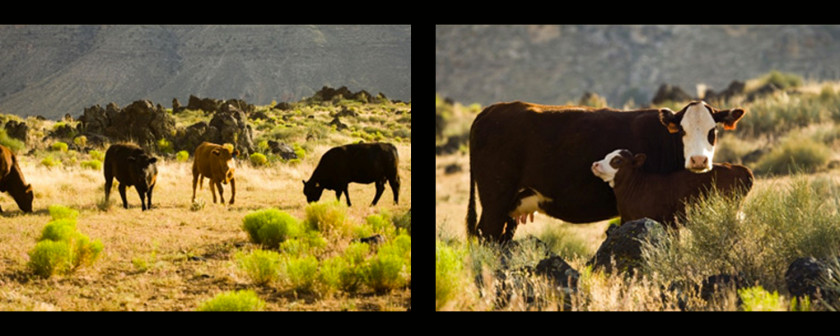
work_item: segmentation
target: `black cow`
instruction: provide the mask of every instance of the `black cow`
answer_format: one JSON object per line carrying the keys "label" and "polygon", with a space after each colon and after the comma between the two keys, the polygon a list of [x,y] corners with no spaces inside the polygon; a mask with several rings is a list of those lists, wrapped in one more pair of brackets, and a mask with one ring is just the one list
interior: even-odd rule
{"label": "black cow", "polygon": [[[520,102],[494,104],[484,109],[473,121],[470,136],[470,194],[466,221],[468,234],[504,242],[512,239],[517,225],[515,218],[535,210],[571,223],[587,223],[611,218],[618,215],[615,197],[611,188],[590,171],[591,164],[617,148],[626,148],[633,152],[647,153],[643,169],[648,172],[665,174],[685,168],[699,174],[711,170],[716,134],[715,123],[723,123],[725,129],[734,129],[737,122],[746,112],[742,109],[718,110],[703,102],[692,102],[676,113],[666,108],[625,111],[580,107],[539,105]],[[476,226],[475,193],[477,187],[483,211],[480,220]]]}
{"label": "black cow", "polygon": [[394,197],[394,202],[398,205],[399,179],[397,170],[398,164],[398,153],[396,147],[388,143],[361,143],[335,147],[327,151],[321,158],[309,181],[303,181],[304,187],[304,193],[308,202],[315,202],[319,200],[324,189],[334,190],[339,201],[342,192],[346,195],[347,206],[351,205],[347,189],[350,182],[366,184],[376,182],[376,194],[371,205],[376,205],[385,188],[385,182],[389,181]]}
{"label": "black cow", "polygon": [[105,190],[105,200],[107,205],[114,176],[118,180],[119,184],[118,188],[125,208],[127,209],[126,190],[127,186],[134,186],[140,197],[142,210],[151,209],[151,204],[152,192],[156,182],[157,169],[156,166],[157,158],[151,156],[146,153],[137,145],[130,143],[119,143],[110,146],[106,152],[104,162]]}

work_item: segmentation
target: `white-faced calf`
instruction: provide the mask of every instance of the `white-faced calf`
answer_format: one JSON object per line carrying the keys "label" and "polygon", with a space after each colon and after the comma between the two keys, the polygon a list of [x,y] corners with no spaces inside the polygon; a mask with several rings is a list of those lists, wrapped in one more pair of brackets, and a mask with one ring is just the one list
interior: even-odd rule
{"label": "white-faced calf", "polygon": [[673,224],[675,218],[685,215],[685,202],[704,194],[714,187],[722,193],[746,195],[753,183],[753,174],[747,167],[725,163],[715,164],[710,172],[699,174],[685,170],[681,170],[668,174],[645,173],[642,169],[646,156],[641,153],[633,155],[629,150],[621,149],[608,153],[604,159],[593,163],[591,169],[594,174],[610,184],[613,189],[622,223],[646,217],[665,223]]}

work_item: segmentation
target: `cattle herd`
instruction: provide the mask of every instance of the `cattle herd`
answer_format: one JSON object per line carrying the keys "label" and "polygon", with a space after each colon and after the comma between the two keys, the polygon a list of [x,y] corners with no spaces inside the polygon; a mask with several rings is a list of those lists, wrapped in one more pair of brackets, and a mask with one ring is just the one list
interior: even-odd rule
{"label": "cattle herd", "polygon": [[[727,193],[746,194],[752,186],[753,174],[748,168],[738,165],[712,164],[718,123],[726,130],[733,130],[746,111],[740,108],[719,110],[702,101],[693,101],[676,113],[667,108],[625,111],[584,107],[539,105],[516,101],[488,106],[473,120],[469,141],[470,163],[470,193],[466,220],[468,235],[499,242],[511,241],[517,226],[537,212],[572,223],[588,223],[621,216],[621,223],[645,217],[672,224],[684,211],[686,201],[714,189]],[[483,208],[479,219],[475,207],[476,187]]]}
{"label": "cattle herd", "polygon": [[[335,190],[337,198],[344,192],[348,206],[351,206],[347,189],[349,183],[376,184],[376,195],[371,205],[375,205],[383,192],[385,183],[389,183],[393,192],[395,204],[398,204],[399,178],[397,170],[398,164],[398,156],[396,147],[387,143],[359,143],[335,147],[327,151],[321,158],[309,181],[304,181],[304,193],[308,203],[318,201],[324,189]],[[126,187],[135,186],[141,201],[141,210],[152,209],[152,194],[157,178],[157,159],[135,144],[129,143],[118,143],[110,146],[106,152],[103,167],[105,182],[105,199],[107,204],[114,177],[120,183],[118,188],[124,206],[127,210]],[[216,200],[216,189],[218,189],[220,203],[224,204],[223,185],[229,182],[231,186],[230,204],[234,203],[236,191],[234,173],[234,160],[239,151],[222,145],[205,142],[197,147],[194,153],[193,169],[193,190],[192,201],[195,201],[196,183],[203,184],[203,179],[208,177],[214,204]],[[21,171],[14,153],[7,147],[0,145],[0,192],[8,192],[23,212],[32,213],[33,189],[31,184],[27,184]]]}

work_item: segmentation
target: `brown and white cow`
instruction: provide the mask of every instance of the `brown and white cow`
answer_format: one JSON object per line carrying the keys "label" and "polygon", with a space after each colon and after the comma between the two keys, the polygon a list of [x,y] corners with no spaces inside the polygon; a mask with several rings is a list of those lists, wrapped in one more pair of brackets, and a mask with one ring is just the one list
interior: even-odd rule
{"label": "brown and white cow", "polygon": [[234,157],[240,153],[237,149],[232,151],[224,146],[207,142],[204,142],[196,148],[194,155],[193,174],[193,191],[192,202],[195,202],[196,185],[200,181],[202,185],[205,177],[209,178],[210,189],[213,196],[213,202],[216,203],[216,194],[215,189],[218,188],[220,203],[224,205],[223,190],[222,184],[226,184],[230,182],[232,191],[229,204],[234,204],[235,194],[234,161]]}
{"label": "brown and white cow", "polygon": [[[473,121],[470,136],[470,194],[467,217],[467,233],[498,241],[508,241],[513,237],[517,223],[515,218],[533,209],[520,209],[520,204],[535,204],[540,211],[552,217],[573,223],[588,223],[617,216],[616,199],[610,187],[590,172],[591,163],[617,148],[626,148],[632,151],[648,154],[642,169],[655,173],[668,173],[682,169],[703,173],[711,170],[712,166],[717,123],[722,123],[725,129],[734,129],[737,122],[746,112],[742,109],[719,110],[701,101],[691,102],[676,113],[666,108],[625,111],[584,107],[539,105],[516,101],[488,106]],[[476,225],[475,188],[477,188],[482,207],[481,217]],[[531,195],[525,192],[529,189],[535,192]]]}
{"label": "brown and white cow", "polygon": [[751,188],[754,178],[750,169],[744,166],[725,163],[714,163],[712,170],[706,173],[698,174],[685,170],[678,170],[672,173],[662,174],[644,172],[641,168],[647,158],[644,153],[634,154],[626,149],[618,149],[606,155],[604,159],[593,163],[591,169],[593,174],[609,184],[613,187],[621,223],[647,217],[671,226],[675,223],[675,219],[684,216],[686,203],[691,200],[707,194],[712,188],[727,196],[741,196],[736,199],[742,199]]}
{"label": "brown and white cow", "polygon": [[[27,184],[17,162],[15,154],[7,147],[0,145],[0,192],[8,192],[12,197],[23,212],[32,212],[32,203],[34,196],[31,184]],[[0,208],[1,213],[3,208]]]}

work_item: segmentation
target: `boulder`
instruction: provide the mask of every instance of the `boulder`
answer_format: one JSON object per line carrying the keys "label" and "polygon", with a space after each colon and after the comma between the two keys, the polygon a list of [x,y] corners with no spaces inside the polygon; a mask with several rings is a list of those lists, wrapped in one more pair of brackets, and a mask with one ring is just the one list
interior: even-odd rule
{"label": "boulder", "polygon": [[293,148],[287,144],[271,140],[268,140],[268,146],[272,153],[279,155],[285,160],[296,159],[298,158]]}
{"label": "boulder", "polygon": [[536,274],[541,275],[552,281],[555,285],[573,292],[577,290],[577,284],[580,274],[570,266],[567,262],[557,255],[551,255],[551,256],[540,261],[536,267]]}
{"label": "boulder", "polygon": [[[788,290],[793,297],[803,297],[808,296],[812,302],[819,300],[826,304],[840,309],[840,289],[835,285],[838,283],[837,266],[840,262],[840,258],[835,260],[833,270],[829,262],[811,257],[802,257],[793,261],[788,268],[785,274],[785,279]],[[833,280],[834,286],[828,285],[825,282]]]}
{"label": "boulder", "polygon": [[240,110],[233,108],[226,111],[220,111],[215,113],[209,124],[210,127],[218,129],[218,136],[205,140],[219,144],[230,143],[244,155],[248,156],[254,152],[253,135],[252,127],[248,124],[246,114]]}
{"label": "boulder", "polygon": [[187,109],[194,110],[202,110],[206,112],[211,112],[218,111],[222,102],[218,100],[210,98],[199,98],[191,94],[188,101]]}
{"label": "boulder", "polygon": [[340,121],[339,117],[337,116],[335,116],[331,122],[327,125],[333,126],[331,125],[335,125],[336,126],[336,130],[340,131],[348,128],[348,126]]}
{"label": "boulder", "polygon": [[9,120],[5,125],[4,128],[8,136],[22,141],[25,143],[27,142],[27,137],[29,128],[24,121]]}
{"label": "boulder", "polygon": [[272,107],[275,109],[286,110],[290,110],[292,107],[292,105],[286,102],[281,102]]}
{"label": "boulder", "polygon": [[600,246],[596,253],[586,265],[593,265],[593,269],[603,268],[608,274],[614,270],[621,272],[625,272],[631,275],[641,266],[642,260],[642,245],[644,241],[648,240],[652,243],[656,243],[660,234],[664,233],[664,227],[660,223],[648,218],[641,219],[627,222],[610,232],[606,239]]}
{"label": "boulder", "polygon": [[730,84],[726,89],[719,93],[717,93],[710,89],[707,90],[703,98],[707,102],[716,102],[719,104],[727,101],[733,97],[743,94],[746,86],[744,82],[733,80]]}
{"label": "boulder", "polygon": [[661,104],[668,101],[679,102],[689,101],[693,98],[684,91],[679,87],[666,84],[662,84],[657,91],[652,100],[652,104]]}
{"label": "boulder", "polygon": [[80,124],[78,128],[83,134],[102,135],[114,142],[123,141],[130,141],[134,142],[146,150],[157,152],[157,142],[161,139],[173,141],[176,131],[174,118],[170,115],[159,105],[155,106],[150,100],[138,100],[121,109],[114,103],[108,104],[104,110],[98,104],[85,109],[83,116],[79,118]]}

